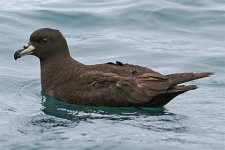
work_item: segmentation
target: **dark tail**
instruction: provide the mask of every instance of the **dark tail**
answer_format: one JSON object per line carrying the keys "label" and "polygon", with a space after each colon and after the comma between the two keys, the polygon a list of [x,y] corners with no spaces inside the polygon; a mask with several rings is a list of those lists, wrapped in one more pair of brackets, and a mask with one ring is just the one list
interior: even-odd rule
{"label": "dark tail", "polygon": [[151,101],[147,104],[147,106],[154,107],[162,107],[168,103],[174,98],[177,96],[190,90],[193,90],[197,88],[197,86],[193,85],[187,85],[189,86],[182,85],[180,86],[175,86],[167,90],[166,93],[164,93],[154,96]]}
{"label": "dark tail", "polygon": [[[145,84],[147,85],[151,85],[150,89],[157,89],[154,91],[164,91],[160,93],[153,96],[151,100],[147,103],[146,102],[145,106],[152,107],[161,107],[165,105],[169,102],[174,98],[179,95],[188,91],[196,89],[198,87],[195,85],[177,85],[179,84],[197,79],[203,78],[206,77],[210,77],[208,76],[215,74],[212,72],[203,72],[199,73],[180,73],[172,74],[168,75],[170,82],[162,82],[160,85],[159,82],[155,82],[155,85],[153,81],[151,84]],[[165,83],[165,85],[161,84],[164,83]],[[156,86],[159,85],[159,87]],[[139,84],[142,85],[144,84]],[[169,88],[168,86],[169,83]],[[165,87],[166,89],[163,88]],[[147,87],[146,85],[145,87]]]}
{"label": "dark tail", "polygon": [[215,74],[212,72],[202,72],[198,73],[183,73],[171,74],[169,75],[172,83],[172,86],[174,86],[178,84],[184,83],[185,82],[194,80],[206,77],[210,77],[208,76]]}

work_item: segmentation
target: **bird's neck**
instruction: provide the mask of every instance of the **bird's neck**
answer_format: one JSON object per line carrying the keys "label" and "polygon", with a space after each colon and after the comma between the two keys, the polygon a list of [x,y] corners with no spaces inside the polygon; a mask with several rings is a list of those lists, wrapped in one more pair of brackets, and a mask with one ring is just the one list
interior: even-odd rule
{"label": "bird's neck", "polygon": [[70,79],[73,74],[75,77],[77,70],[83,66],[85,66],[72,58],[73,57],[67,56],[66,58],[64,57],[59,57],[48,59],[43,61],[43,60],[40,61],[41,69],[41,83],[43,92],[47,92],[48,91],[52,89],[50,88],[54,88],[55,85],[58,85],[63,83]]}

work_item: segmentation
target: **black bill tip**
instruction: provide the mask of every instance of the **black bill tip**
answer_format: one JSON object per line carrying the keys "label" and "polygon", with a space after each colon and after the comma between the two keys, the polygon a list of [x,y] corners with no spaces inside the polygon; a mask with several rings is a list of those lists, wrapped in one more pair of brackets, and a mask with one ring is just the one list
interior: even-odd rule
{"label": "black bill tip", "polygon": [[20,53],[24,50],[23,49],[21,50],[17,50],[14,54],[14,59],[16,60],[21,57]]}

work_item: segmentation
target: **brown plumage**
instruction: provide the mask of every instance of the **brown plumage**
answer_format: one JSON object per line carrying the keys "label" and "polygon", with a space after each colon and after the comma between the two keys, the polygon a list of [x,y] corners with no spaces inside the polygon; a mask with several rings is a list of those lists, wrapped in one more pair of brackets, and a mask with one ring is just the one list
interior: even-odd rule
{"label": "brown plumage", "polygon": [[110,62],[105,64],[89,65],[85,65],[73,59],[70,55],[66,41],[62,34],[57,30],[47,28],[43,28],[32,33],[28,45],[24,46],[24,49],[16,51],[14,55],[15,60],[16,59],[27,54],[36,56],[40,59],[41,69],[41,83],[43,92],[49,96],[69,103],[93,106],[109,106],[122,107],[126,106],[143,107],[162,107],[178,95],[190,90],[198,88],[194,85],[183,86],[178,84],[197,79],[207,77],[213,74],[212,72],[190,73],[180,73],[167,75],[163,75],[148,68],[129,64],[124,64],[118,61],[115,63]]}

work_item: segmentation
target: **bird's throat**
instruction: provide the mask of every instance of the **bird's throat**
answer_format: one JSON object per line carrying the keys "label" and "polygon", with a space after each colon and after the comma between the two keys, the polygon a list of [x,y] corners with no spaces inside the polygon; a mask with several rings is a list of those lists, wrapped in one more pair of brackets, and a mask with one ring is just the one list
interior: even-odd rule
{"label": "bird's throat", "polygon": [[76,69],[79,69],[82,64],[74,60],[73,58],[69,57],[68,58],[64,59],[66,58],[59,59],[61,58],[53,59],[49,59],[44,61],[40,61],[41,71],[41,83],[43,92],[48,93],[53,90],[57,86],[64,83],[72,76],[76,74]]}

